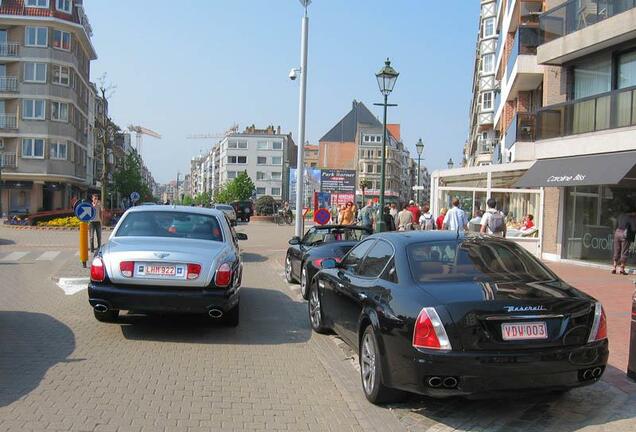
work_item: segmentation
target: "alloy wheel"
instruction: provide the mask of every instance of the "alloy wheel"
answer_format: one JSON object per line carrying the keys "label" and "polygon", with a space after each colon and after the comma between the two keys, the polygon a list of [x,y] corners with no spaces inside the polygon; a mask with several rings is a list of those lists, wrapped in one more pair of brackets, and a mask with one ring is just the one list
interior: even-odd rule
{"label": "alloy wheel", "polygon": [[286,257],[285,266],[285,275],[288,282],[291,282],[292,280],[292,269],[291,260],[289,256]]}
{"label": "alloy wheel", "polygon": [[311,290],[311,294],[309,302],[310,319],[313,328],[317,329],[321,328],[322,323],[321,308],[320,300],[317,288]]}
{"label": "alloy wheel", "polygon": [[364,336],[361,355],[361,370],[363,385],[366,394],[369,395],[373,393],[375,387],[376,367],[376,351],[372,332],[367,332]]}
{"label": "alloy wheel", "polygon": [[305,267],[303,266],[301,274],[301,291],[302,297],[306,299],[307,297],[307,287],[308,283],[307,278],[307,271]]}

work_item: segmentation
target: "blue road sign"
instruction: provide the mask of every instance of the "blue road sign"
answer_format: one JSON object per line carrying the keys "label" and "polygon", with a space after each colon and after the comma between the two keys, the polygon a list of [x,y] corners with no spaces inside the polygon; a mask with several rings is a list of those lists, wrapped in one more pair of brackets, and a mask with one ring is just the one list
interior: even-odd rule
{"label": "blue road sign", "polygon": [[95,208],[89,203],[83,202],[77,205],[76,204],[74,211],[76,216],[83,222],[89,222],[95,219],[96,213]]}
{"label": "blue road sign", "polygon": [[137,192],[133,192],[130,194],[130,198],[132,202],[137,202],[140,198],[140,194]]}
{"label": "blue road sign", "polygon": [[314,220],[317,224],[324,225],[328,223],[330,221],[331,217],[329,210],[325,208],[319,208],[314,214]]}

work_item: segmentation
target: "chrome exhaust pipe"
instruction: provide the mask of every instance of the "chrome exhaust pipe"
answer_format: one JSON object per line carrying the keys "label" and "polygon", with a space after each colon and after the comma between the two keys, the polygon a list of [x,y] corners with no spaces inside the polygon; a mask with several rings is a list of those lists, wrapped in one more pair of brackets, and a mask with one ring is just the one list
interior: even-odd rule
{"label": "chrome exhaust pipe", "polygon": [[431,387],[436,388],[440,387],[442,384],[442,379],[439,377],[430,377],[428,381],[428,385]]}
{"label": "chrome exhaust pipe", "polygon": [[456,378],[452,377],[448,377],[443,380],[443,385],[444,387],[449,389],[456,388],[458,384],[458,380]]}
{"label": "chrome exhaust pipe", "polygon": [[602,369],[599,367],[597,367],[592,370],[591,374],[593,378],[599,378],[602,373]]}
{"label": "chrome exhaust pipe", "polygon": [[210,309],[208,312],[208,314],[211,318],[218,319],[222,317],[223,316],[223,312],[221,310],[217,309]]}
{"label": "chrome exhaust pipe", "polygon": [[592,369],[586,369],[583,373],[582,375],[583,379],[587,380],[591,378],[592,378]]}
{"label": "chrome exhaust pipe", "polygon": [[106,305],[102,304],[98,304],[94,306],[94,310],[99,313],[103,313],[107,312],[109,308]]}

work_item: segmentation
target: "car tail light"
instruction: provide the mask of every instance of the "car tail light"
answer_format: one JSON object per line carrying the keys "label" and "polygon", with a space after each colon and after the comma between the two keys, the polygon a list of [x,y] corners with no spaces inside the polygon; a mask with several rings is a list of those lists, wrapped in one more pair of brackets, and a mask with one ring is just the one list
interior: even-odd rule
{"label": "car tail light", "polygon": [[190,280],[196,279],[199,277],[201,270],[201,265],[197,264],[188,264],[187,267],[187,279]]}
{"label": "car tail light", "polygon": [[120,270],[123,276],[129,278],[133,276],[134,268],[134,262],[130,261],[123,261],[121,262],[120,263]]}
{"label": "car tail light", "polygon": [[594,318],[588,342],[593,342],[602,340],[607,338],[607,322],[606,315],[603,308],[601,304],[597,302],[595,305],[594,314]]}
{"label": "car tail light", "polygon": [[99,257],[94,257],[91,263],[90,273],[90,277],[91,281],[96,282],[102,282],[105,280],[106,274],[104,265],[103,260]]}
{"label": "car tail light", "polygon": [[230,285],[232,277],[232,271],[230,265],[227,263],[223,263],[217,268],[215,275],[215,285],[218,287],[226,287]]}
{"label": "car tail light", "polygon": [[452,348],[443,324],[435,309],[431,307],[427,307],[422,309],[415,323],[412,345],[416,348],[424,348],[440,350],[452,350]]}

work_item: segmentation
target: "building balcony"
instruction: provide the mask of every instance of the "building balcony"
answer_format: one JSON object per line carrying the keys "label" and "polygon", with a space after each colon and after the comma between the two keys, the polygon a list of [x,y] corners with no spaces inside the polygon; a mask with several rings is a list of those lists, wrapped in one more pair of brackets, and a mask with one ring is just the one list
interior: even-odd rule
{"label": "building balcony", "polygon": [[14,92],[18,92],[18,82],[17,77],[13,76],[0,76],[0,93]]}
{"label": "building balcony", "polygon": [[17,115],[13,114],[0,114],[0,130],[16,130],[17,128]]}
{"label": "building balcony", "polygon": [[0,168],[16,168],[17,166],[17,157],[16,153],[8,153],[4,152],[6,153],[0,153]]}
{"label": "building balcony", "polygon": [[539,43],[539,29],[535,27],[520,27],[516,33],[511,53],[506,66],[506,82],[510,82],[511,75],[515,69],[520,56],[536,56]]}
{"label": "building balcony", "polygon": [[536,130],[536,118],[534,114],[517,112],[508,127],[504,136],[504,144],[506,149],[510,149],[516,142],[532,142],[535,140]]}
{"label": "building balcony", "polygon": [[636,126],[636,86],[625,89],[617,90],[590,97],[542,108],[537,113],[537,122],[536,139],[540,140],[594,132],[631,126]]}
{"label": "building balcony", "polygon": [[636,0],[570,0],[542,14],[540,18],[541,38],[541,45],[538,50],[538,59],[540,63],[560,65],[564,63],[636,37],[636,29],[633,23],[636,22]]}
{"label": "building balcony", "polygon": [[18,57],[19,51],[19,44],[14,42],[3,42],[5,43],[0,43],[0,57]]}

